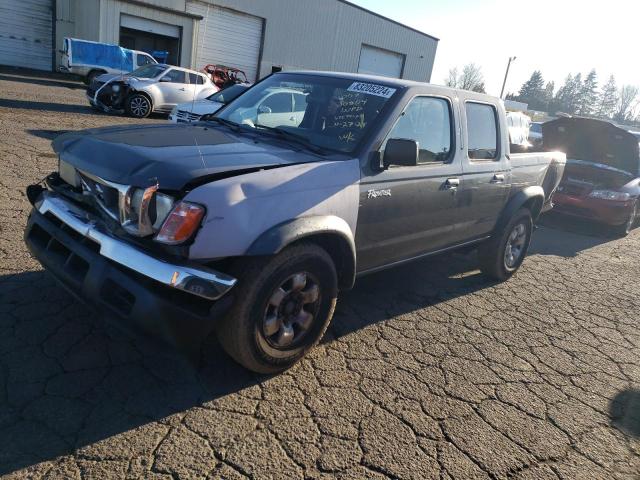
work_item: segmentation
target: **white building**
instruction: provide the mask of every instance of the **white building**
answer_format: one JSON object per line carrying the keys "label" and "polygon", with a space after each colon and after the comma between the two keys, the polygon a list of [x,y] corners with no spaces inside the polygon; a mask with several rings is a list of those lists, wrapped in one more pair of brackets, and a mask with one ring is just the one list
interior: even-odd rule
{"label": "white building", "polygon": [[362,8],[343,0],[1,0],[0,5],[0,64],[50,70],[55,70],[59,61],[63,38],[72,37],[116,44],[129,48],[148,51],[155,50],[169,51],[169,63],[199,69],[210,63],[239,67],[252,81],[271,73],[273,68],[326,70],[371,73],[429,82],[434,62],[438,39]]}

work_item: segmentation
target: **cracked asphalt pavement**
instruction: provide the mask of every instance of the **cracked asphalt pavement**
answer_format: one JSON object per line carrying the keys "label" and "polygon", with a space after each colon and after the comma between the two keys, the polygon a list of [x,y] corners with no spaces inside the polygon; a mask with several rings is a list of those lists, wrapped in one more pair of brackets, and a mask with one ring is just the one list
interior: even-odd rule
{"label": "cracked asphalt pavement", "polygon": [[[91,111],[79,84],[5,71],[0,72],[0,475],[4,478],[148,478],[152,479],[213,478],[467,479],[472,478],[562,479],[640,479],[640,282],[640,229],[624,239],[611,239],[594,227],[551,217],[535,232],[530,255],[514,279],[494,285],[478,272],[473,254],[457,254],[398,268],[361,279],[354,290],[341,295],[334,321],[323,342],[302,362],[282,375],[267,377],[251,374],[236,365],[211,340],[196,364],[150,339],[125,336],[64,292],[28,253],[21,238],[30,207],[23,191],[57,167],[49,140],[62,131],[140,121]],[[143,122],[166,122],[160,116]]]}

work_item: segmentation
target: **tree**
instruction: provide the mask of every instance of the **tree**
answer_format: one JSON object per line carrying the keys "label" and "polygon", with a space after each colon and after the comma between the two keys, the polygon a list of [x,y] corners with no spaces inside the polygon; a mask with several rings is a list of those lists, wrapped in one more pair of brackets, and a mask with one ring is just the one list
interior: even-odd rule
{"label": "tree", "polygon": [[544,80],[540,71],[536,69],[531,76],[522,86],[519,92],[518,99],[520,102],[527,103],[532,110],[542,110],[546,107],[544,104]]}
{"label": "tree", "polygon": [[555,82],[549,81],[546,85],[543,94],[544,106],[541,110],[549,112],[551,108],[554,96],[555,88]]}
{"label": "tree", "polygon": [[610,75],[608,82],[603,87],[600,95],[599,104],[596,113],[597,116],[601,118],[611,118],[615,112],[618,101],[618,90],[614,75]]}
{"label": "tree", "polygon": [[616,122],[626,122],[631,121],[634,116],[635,107],[637,106],[636,101],[639,92],[639,88],[631,85],[625,85],[620,89],[618,103],[613,118]]}
{"label": "tree", "polygon": [[473,63],[471,63],[464,66],[461,74],[458,73],[457,67],[449,70],[449,74],[447,79],[445,79],[445,85],[450,87],[473,91],[481,93],[485,93],[485,83],[481,68]]}
{"label": "tree", "polygon": [[577,106],[577,113],[586,116],[592,116],[596,111],[598,106],[597,75],[595,69],[592,69],[585,79],[581,86],[579,96],[579,103]]}
{"label": "tree", "polygon": [[445,85],[449,87],[456,88],[457,88],[458,76],[458,71],[457,67],[453,67],[455,68],[450,69],[448,75],[448,76],[445,80]]}
{"label": "tree", "polygon": [[581,101],[580,96],[582,84],[582,77],[580,73],[573,76],[570,74],[566,77],[564,85],[561,86],[556,95],[553,103],[554,109],[570,114],[575,114]]}

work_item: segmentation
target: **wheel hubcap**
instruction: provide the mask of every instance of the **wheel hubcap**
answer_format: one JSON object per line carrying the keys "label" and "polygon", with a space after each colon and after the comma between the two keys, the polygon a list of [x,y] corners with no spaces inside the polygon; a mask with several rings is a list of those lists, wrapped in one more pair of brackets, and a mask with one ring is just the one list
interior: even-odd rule
{"label": "wheel hubcap", "polygon": [[147,113],[148,109],[148,103],[145,99],[140,97],[135,97],[131,102],[130,107],[133,114],[137,116],[143,116]]}
{"label": "wheel hubcap", "polygon": [[504,261],[507,268],[514,268],[514,267],[522,256],[526,242],[527,230],[524,224],[519,224],[514,227],[507,240],[504,257]]}
{"label": "wheel hubcap", "polygon": [[268,343],[277,348],[290,348],[298,344],[308,331],[312,324],[319,304],[320,296],[320,291],[318,283],[309,273],[296,273],[288,278],[277,288],[272,293],[267,306],[263,320],[262,328],[263,334]]}

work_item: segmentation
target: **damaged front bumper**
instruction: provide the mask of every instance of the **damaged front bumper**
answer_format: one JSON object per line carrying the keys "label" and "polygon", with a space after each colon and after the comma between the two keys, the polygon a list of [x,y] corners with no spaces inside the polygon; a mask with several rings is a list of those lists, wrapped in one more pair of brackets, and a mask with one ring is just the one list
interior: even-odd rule
{"label": "damaged front bumper", "polygon": [[155,332],[171,343],[186,344],[181,340],[195,336],[201,340],[210,332],[213,320],[231,306],[231,296],[224,297],[236,282],[235,278],[202,266],[164,260],[151,255],[109,234],[101,222],[56,193],[45,190],[36,200],[25,231],[25,241],[32,255],[72,293],[87,303],[101,310],[106,310],[132,322],[145,330]]}
{"label": "damaged front bumper", "polygon": [[94,107],[103,110],[104,112],[125,113],[125,105],[126,99],[130,91],[130,87],[125,81],[113,79],[99,86],[94,85],[90,85],[86,92],[87,101]]}

